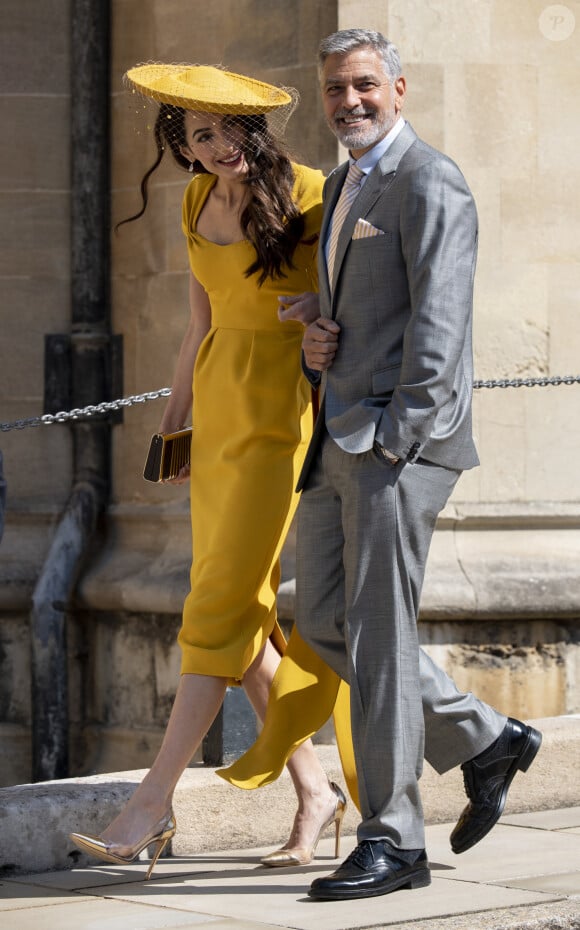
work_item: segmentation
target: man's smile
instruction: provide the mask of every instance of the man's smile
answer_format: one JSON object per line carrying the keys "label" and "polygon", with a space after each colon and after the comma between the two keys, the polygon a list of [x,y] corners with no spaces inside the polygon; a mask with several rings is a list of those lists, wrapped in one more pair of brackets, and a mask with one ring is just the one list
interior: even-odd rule
{"label": "man's smile", "polygon": [[362,124],[367,119],[371,120],[374,119],[375,115],[372,111],[367,112],[353,113],[348,113],[346,114],[342,113],[335,116],[335,121],[346,126],[354,126]]}

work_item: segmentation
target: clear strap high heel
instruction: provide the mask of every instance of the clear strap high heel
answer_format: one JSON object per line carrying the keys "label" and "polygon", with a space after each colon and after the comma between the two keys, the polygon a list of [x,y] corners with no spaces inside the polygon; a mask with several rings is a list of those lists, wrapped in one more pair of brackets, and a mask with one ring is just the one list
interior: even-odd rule
{"label": "clear strap high heel", "polygon": [[336,803],[334,813],[321,826],[312,847],[308,849],[297,847],[293,848],[283,847],[261,858],[261,863],[269,867],[285,867],[309,864],[312,860],[322,834],[331,824],[335,823],[335,858],[339,858],[340,848],[340,836],[343,820],[347,805],[346,797],[340,787],[331,781],[330,786],[336,797]]}
{"label": "clear strap high heel", "polygon": [[[176,823],[173,810],[165,819],[157,824],[149,834],[132,847],[126,847],[121,844],[107,844],[98,836],[75,833],[69,834],[70,839],[80,850],[104,861],[119,864],[131,864],[145,848],[151,845],[155,847],[145,879],[149,879],[159,857],[176,832]],[[114,852],[115,848],[123,849],[129,848],[130,852],[124,855]]]}

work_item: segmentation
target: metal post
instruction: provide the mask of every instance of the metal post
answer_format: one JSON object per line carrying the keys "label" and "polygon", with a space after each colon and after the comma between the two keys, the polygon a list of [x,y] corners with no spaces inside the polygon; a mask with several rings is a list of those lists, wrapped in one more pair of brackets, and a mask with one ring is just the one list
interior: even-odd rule
{"label": "metal post", "polygon": [[[110,397],[110,263],[109,72],[110,10],[108,0],[72,0],[71,63],[71,304],[72,308],[70,376],[72,400],[75,407],[98,403]],[[32,681],[33,780],[40,781],[68,776],[68,699],[66,619],[70,599],[101,511],[107,499],[110,480],[110,422],[101,417],[87,423],[73,423],[73,485],[68,504],[57,529],[33,597],[31,623]]]}

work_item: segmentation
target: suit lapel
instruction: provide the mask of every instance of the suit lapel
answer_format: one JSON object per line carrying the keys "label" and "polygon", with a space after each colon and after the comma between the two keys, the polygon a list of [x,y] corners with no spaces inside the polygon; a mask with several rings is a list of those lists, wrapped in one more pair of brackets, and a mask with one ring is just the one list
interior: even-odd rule
{"label": "suit lapel", "polygon": [[[388,188],[395,178],[397,168],[402,158],[417,137],[411,126],[407,123],[396,139],[371,172],[368,177],[345,219],[338,239],[333,272],[332,303],[332,317],[334,318],[336,311],[337,284],[344,258],[351,240],[357,220],[366,216],[376,201]],[[340,181],[337,173],[337,186],[333,189],[332,204],[330,200],[324,217],[321,244],[325,242],[330,218],[348,169],[348,164],[341,166]],[[324,280],[327,287],[326,263],[324,260]]]}

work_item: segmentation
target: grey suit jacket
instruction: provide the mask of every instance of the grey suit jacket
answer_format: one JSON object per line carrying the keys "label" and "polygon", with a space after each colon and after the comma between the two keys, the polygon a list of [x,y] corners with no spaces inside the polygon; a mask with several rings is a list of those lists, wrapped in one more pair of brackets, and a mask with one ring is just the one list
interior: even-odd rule
{"label": "grey suit jacket", "polygon": [[[411,463],[418,457],[455,469],[472,468],[479,463],[472,435],[471,405],[473,376],[472,345],[473,283],[477,249],[477,217],[474,201],[461,172],[451,160],[419,139],[408,123],[366,180],[342,227],[337,246],[332,293],[328,282],[324,249],[330,219],[348,169],[347,163],[334,170],[325,183],[319,266],[321,315],[336,319],[341,327],[338,351],[332,365],[323,378],[324,401],[298,486],[302,489],[325,426],[338,445],[351,454],[369,451],[375,442]],[[362,217],[378,234],[356,238],[355,227]],[[314,383],[317,375],[306,372]]]}

